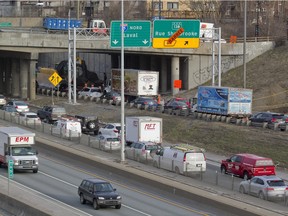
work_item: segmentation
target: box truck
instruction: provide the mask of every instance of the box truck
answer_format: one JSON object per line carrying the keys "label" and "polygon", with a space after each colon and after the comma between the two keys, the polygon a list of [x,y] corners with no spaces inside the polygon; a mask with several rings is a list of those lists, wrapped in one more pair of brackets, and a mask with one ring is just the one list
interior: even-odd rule
{"label": "box truck", "polygon": [[[140,96],[157,96],[158,94],[159,82],[159,72],[157,71],[140,70],[136,69],[124,69],[124,88],[125,100],[129,102]],[[115,92],[121,93],[121,69],[112,69],[111,80],[112,90],[117,91]]]}
{"label": "box truck", "polygon": [[204,86],[199,86],[197,96],[197,106],[196,111],[202,113],[215,114],[229,116],[243,117],[252,115],[252,98],[253,90],[249,89],[239,88],[226,87]]}
{"label": "box truck", "polygon": [[149,141],[154,142],[160,144],[162,143],[162,118],[151,117],[147,116],[141,116],[139,117],[126,117],[126,142],[128,146],[134,142],[143,141]]}
{"label": "box truck", "polygon": [[38,152],[32,147],[35,143],[35,133],[16,127],[0,127],[0,164],[7,165],[12,159],[13,165],[14,170],[32,170],[34,174],[38,172],[38,158],[37,156]]}

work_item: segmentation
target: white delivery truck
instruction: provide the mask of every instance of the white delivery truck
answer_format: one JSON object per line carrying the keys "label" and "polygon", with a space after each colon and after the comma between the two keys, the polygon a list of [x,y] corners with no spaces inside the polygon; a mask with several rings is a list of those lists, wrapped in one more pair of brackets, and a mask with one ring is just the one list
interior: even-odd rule
{"label": "white delivery truck", "polygon": [[[125,100],[129,102],[133,100],[138,97],[143,96],[153,97],[158,95],[159,81],[159,72],[157,71],[152,71],[136,69],[124,69],[124,88]],[[119,93],[121,93],[121,69],[112,69],[111,77],[111,81],[112,89],[113,90]]]}
{"label": "white delivery truck", "polygon": [[126,117],[126,142],[128,146],[134,142],[143,141],[149,141],[154,142],[160,144],[162,143],[162,118],[151,117],[147,116],[140,116],[138,117]]}
{"label": "white delivery truck", "polygon": [[16,127],[0,127],[0,164],[7,165],[11,159],[14,164],[14,170],[32,170],[34,174],[38,172],[38,158],[37,156],[38,152],[32,147],[35,143],[35,133]]}
{"label": "white delivery truck", "polygon": [[206,158],[204,154],[204,149],[199,148],[191,145],[185,144],[177,145],[169,147],[165,147],[156,152],[153,156],[153,166],[171,171],[175,172],[178,174],[198,174],[206,171]]}

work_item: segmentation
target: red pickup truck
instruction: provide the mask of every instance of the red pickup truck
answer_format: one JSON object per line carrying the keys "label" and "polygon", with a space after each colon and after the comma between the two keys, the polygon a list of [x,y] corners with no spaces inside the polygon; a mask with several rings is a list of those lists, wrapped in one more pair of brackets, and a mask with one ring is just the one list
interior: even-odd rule
{"label": "red pickup truck", "polygon": [[234,155],[228,159],[224,160],[222,160],[220,170],[221,168],[221,173],[230,173],[241,177],[245,179],[246,180],[251,178],[254,176],[271,175],[275,175],[275,166],[272,160],[272,159],[259,156],[252,154],[236,154]]}

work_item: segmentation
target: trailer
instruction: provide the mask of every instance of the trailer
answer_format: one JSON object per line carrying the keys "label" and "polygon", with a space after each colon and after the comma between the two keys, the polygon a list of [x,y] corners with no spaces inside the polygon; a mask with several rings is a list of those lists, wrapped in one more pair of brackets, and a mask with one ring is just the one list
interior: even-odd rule
{"label": "trailer", "polygon": [[13,161],[13,170],[32,170],[34,174],[38,172],[38,158],[37,156],[38,152],[32,147],[35,143],[35,133],[16,127],[0,127],[0,164],[7,165],[9,161]]}
{"label": "trailer", "polygon": [[221,115],[230,116],[243,117],[252,115],[252,100],[253,90],[249,89],[225,87],[205,86],[198,87],[197,103],[197,107],[196,109],[198,113],[204,113]]}
{"label": "trailer", "polygon": [[[140,70],[136,69],[124,69],[124,88],[125,100],[129,102],[140,96],[146,96],[153,97],[158,95],[159,81],[159,72],[157,71]],[[111,80],[112,89],[117,92],[121,94],[121,69],[112,69]]]}

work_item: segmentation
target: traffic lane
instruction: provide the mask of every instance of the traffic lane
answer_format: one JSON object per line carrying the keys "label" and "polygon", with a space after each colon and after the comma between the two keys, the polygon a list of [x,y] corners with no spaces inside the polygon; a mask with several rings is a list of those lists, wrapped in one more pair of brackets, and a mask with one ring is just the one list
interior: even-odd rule
{"label": "traffic lane", "polygon": [[131,189],[135,188],[139,190],[151,193],[153,195],[159,196],[173,202],[181,203],[184,206],[192,206],[205,212],[216,213],[216,215],[241,215],[241,210],[228,206],[219,204],[219,203],[212,200],[208,200],[202,197],[184,192],[164,184],[160,184],[154,181],[144,178],[146,177],[137,176],[132,173],[128,173],[122,170],[118,170],[108,165],[100,164],[90,160],[89,158],[84,158],[70,153],[65,151],[55,149],[52,147],[38,142],[37,145],[41,153],[46,156],[51,155],[53,159],[59,161],[75,168],[80,168],[88,172],[103,176],[112,181],[116,184],[128,184]]}
{"label": "traffic lane", "polygon": [[[67,204],[90,214],[92,214],[96,211],[92,208],[92,205],[81,205],[79,199],[77,192],[78,185],[80,184],[83,177],[86,178],[92,178],[94,177],[101,178],[101,176],[91,174],[89,175],[86,171],[82,171],[79,169],[74,169],[47,159],[40,157],[42,165],[38,174],[34,174],[29,172],[23,172],[15,173],[14,180],[24,185],[47,195],[51,197]],[[105,208],[105,212],[98,215],[108,215],[164,215],[191,215],[195,216],[202,215],[206,215],[205,213],[186,207],[180,205],[172,202],[168,202],[155,196],[153,197],[148,195],[144,192],[134,190],[130,190],[130,186],[128,185],[117,184],[116,188],[122,196],[124,195],[122,208],[120,212],[113,208]],[[49,165],[46,170],[46,164]],[[65,170],[65,173],[60,171]],[[82,175],[81,179],[78,177]],[[55,167],[52,170],[51,167]]]}

